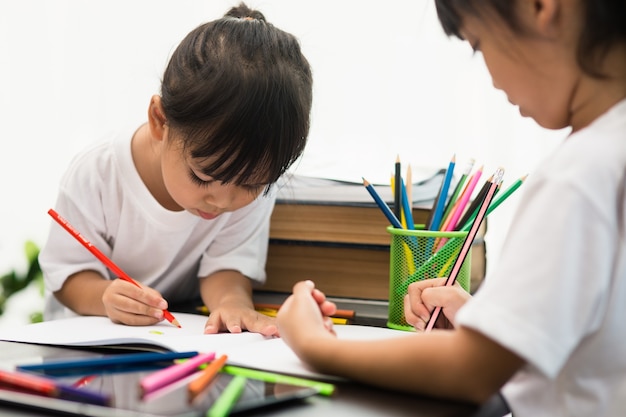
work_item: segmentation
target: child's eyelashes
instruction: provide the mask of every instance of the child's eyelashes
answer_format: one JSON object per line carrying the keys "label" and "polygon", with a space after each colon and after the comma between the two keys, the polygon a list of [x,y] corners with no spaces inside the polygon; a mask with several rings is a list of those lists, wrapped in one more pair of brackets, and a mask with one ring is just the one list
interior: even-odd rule
{"label": "child's eyelashes", "polygon": [[190,170],[189,173],[190,179],[197,185],[204,187],[206,187],[212,184],[216,180],[211,179],[209,180],[205,180],[201,178],[200,178],[195,174],[193,170]]}
{"label": "child's eyelashes", "polygon": [[[216,183],[216,179],[210,179],[206,180],[201,178],[192,170],[189,171],[189,176],[193,183],[199,186],[203,187],[207,187],[211,185]],[[268,185],[264,184],[244,184],[239,186],[250,194],[257,195]]]}

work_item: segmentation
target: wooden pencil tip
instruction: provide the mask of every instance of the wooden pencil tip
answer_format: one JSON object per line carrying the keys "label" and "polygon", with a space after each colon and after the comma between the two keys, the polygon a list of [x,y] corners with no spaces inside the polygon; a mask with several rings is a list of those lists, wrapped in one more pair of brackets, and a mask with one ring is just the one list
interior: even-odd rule
{"label": "wooden pencil tip", "polygon": [[171,323],[175,326],[179,328],[183,328],[182,327],[179,322],[175,319],[173,319]]}

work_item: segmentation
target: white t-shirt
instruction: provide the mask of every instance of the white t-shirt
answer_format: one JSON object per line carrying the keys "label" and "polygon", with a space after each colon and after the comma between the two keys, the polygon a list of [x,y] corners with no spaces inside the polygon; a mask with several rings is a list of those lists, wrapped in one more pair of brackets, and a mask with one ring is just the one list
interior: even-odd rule
{"label": "white t-shirt", "polygon": [[[176,212],[165,209],[156,201],[142,181],[133,163],[131,152],[131,138],[136,128],[93,144],[75,157],[62,179],[55,210],[95,246],[131,277],[160,292],[170,304],[200,297],[198,277],[205,277],[217,271],[227,269],[236,270],[258,283],[264,282],[269,233],[269,221],[275,202],[275,191],[260,196],[248,205],[236,211],[223,214],[212,220],[206,220],[185,211]],[[39,260],[43,271],[46,289],[44,316],[46,320],[75,315],[55,299],[51,292],[59,290],[68,276],[83,270],[94,270],[111,279],[115,277],[99,260],[58,224],[52,221],[49,237],[41,252]]]}
{"label": "white t-shirt", "polygon": [[526,182],[523,196],[499,259],[475,297],[460,310],[455,324],[475,329],[525,359],[528,364],[504,387],[503,392],[515,417],[564,416],[617,416],[626,414],[626,99],[584,129],[568,137]]}

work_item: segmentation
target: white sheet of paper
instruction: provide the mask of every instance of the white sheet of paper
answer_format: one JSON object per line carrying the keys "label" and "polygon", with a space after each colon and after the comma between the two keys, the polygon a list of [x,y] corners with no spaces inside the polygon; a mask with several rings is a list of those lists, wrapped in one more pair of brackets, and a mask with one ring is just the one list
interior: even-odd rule
{"label": "white sheet of paper", "polygon": [[[206,335],[202,333],[208,316],[194,314],[174,313],[182,327],[178,328],[165,321],[153,326],[129,326],[113,323],[107,317],[83,316],[26,325],[0,331],[0,340],[48,345],[92,347],[96,346],[148,344],[172,351],[187,351],[214,352],[218,355],[228,354],[228,364],[318,379],[335,379],[332,377],[311,371],[280,338],[266,337],[256,333],[245,332],[237,334],[225,333]],[[410,333],[392,329],[354,325],[336,325],[335,330],[340,339],[369,340],[405,336]]]}

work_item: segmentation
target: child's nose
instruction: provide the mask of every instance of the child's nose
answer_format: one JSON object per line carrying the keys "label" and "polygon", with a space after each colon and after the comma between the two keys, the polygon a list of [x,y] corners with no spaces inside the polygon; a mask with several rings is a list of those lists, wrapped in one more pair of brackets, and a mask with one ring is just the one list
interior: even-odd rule
{"label": "child's nose", "polygon": [[220,185],[214,189],[209,193],[205,196],[205,202],[217,208],[217,209],[224,210],[231,206],[233,201],[237,198],[237,187],[230,185]]}

